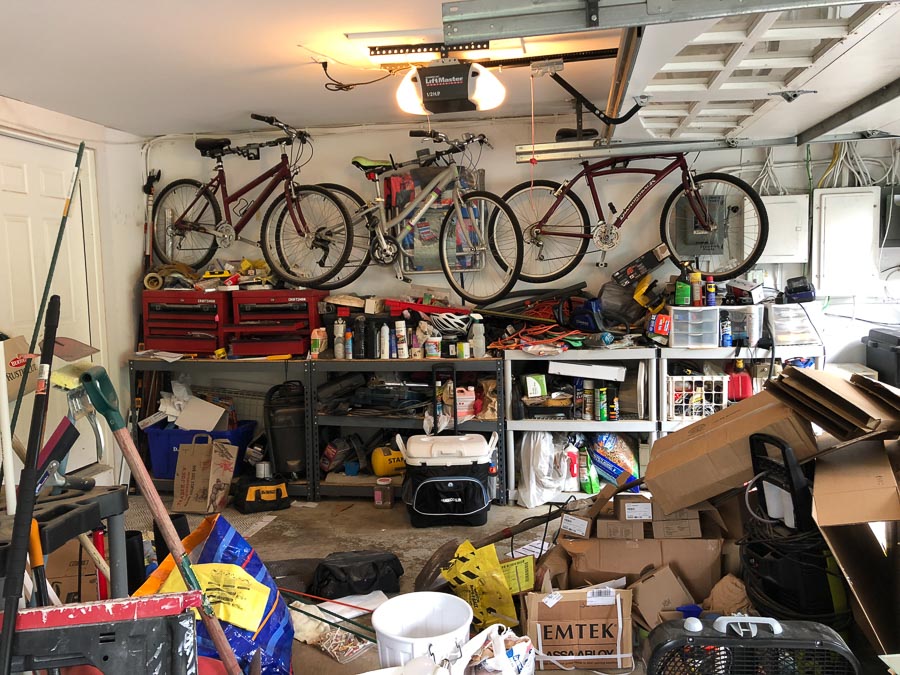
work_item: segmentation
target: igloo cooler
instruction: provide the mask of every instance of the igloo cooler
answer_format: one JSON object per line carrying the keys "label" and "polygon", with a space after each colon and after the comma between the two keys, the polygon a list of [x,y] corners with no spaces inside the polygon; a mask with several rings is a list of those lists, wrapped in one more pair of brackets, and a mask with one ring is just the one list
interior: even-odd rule
{"label": "igloo cooler", "polygon": [[495,431],[489,441],[479,434],[432,436],[419,435],[410,437],[405,444],[398,434],[397,444],[404,456],[407,466],[402,491],[412,525],[417,528],[447,525],[481,526],[486,523],[491,503],[489,494],[490,466],[492,456],[499,437]]}

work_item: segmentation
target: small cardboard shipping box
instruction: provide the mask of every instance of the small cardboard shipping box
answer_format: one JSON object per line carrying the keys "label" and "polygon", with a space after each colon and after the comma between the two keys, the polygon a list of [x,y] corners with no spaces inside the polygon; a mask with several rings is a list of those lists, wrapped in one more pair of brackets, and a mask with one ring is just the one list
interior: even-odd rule
{"label": "small cardboard shipping box", "polygon": [[553,592],[549,594],[531,592],[526,596],[525,609],[527,632],[538,651],[537,664],[538,669],[561,669],[554,661],[569,669],[629,669],[633,668],[631,615],[632,591],[601,588]]}
{"label": "small cardboard shipping box", "polygon": [[666,565],[643,576],[629,587],[634,595],[634,608],[636,612],[635,620],[643,623],[644,627],[650,630],[666,620],[662,613],[676,610],[677,607],[694,603],[693,599],[682,582],[670,567]]}
{"label": "small cardboard shipping box", "polygon": [[596,519],[596,535],[598,539],[644,539],[644,521],[632,521],[624,522],[619,520],[607,519]]}
{"label": "small cardboard shipping box", "polygon": [[561,519],[560,524],[560,529],[566,537],[585,539],[591,536],[593,521],[591,518],[573,514],[564,514]]}
{"label": "small cardboard shipping box", "polygon": [[748,437],[755,433],[766,433],[780,438],[792,447],[798,460],[802,461],[814,456],[818,451],[810,423],[778,400],[770,392],[762,392],[662,438],[655,442],[646,475],[646,483],[655,504],[665,513],[671,513],[741,486],[753,477]]}
{"label": "small cardboard shipping box", "polygon": [[705,599],[721,577],[721,561],[722,539],[647,539],[641,540],[595,539],[575,540],[561,539],[558,546],[567,552],[571,560],[569,571],[569,585],[573,587],[585,586],[606,582],[625,576],[628,583],[633,583],[648,569],[661,567],[668,564],[684,583],[691,595],[699,600]]}
{"label": "small cardboard shipping box", "polygon": [[73,539],[46,557],[45,572],[53,590],[64,604],[95,601],[99,599],[96,567],[88,555],[82,551],[80,543],[77,539]]}
{"label": "small cardboard shipping box", "polygon": [[205,434],[197,434],[191,444],[181,444],[179,448],[174,485],[174,497],[172,511],[204,514],[221,512],[227,503],[239,448],[222,440],[215,440]]}
{"label": "small cardboard shipping box", "polygon": [[617,519],[624,522],[633,521],[651,521],[653,517],[652,503],[647,496],[638,494],[621,494],[616,496],[614,503],[615,514]]}

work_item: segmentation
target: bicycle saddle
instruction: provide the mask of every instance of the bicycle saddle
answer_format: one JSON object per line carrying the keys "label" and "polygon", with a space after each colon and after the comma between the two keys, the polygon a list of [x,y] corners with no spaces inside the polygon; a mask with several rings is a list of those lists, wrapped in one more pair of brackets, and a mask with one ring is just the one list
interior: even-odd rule
{"label": "bicycle saddle", "polygon": [[220,151],[228,147],[231,143],[230,139],[224,138],[212,138],[208,139],[199,139],[195,141],[195,148],[200,151],[201,155],[205,157],[214,157],[222,154]]}
{"label": "bicycle saddle", "polygon": [[361,156],[354,156],[351,161],[352,165],[365,172],[370,172],[378,174],[394,169],[393,161],[389,160],[377,160],[371,159]]}
{"label": "bicycle saddle", "polygon": [[[578,130],[571,128],[561,128],[556,132],[555,141],[560,142],[571,140],[578,140]],[[581,134],[581,140],[584,140],[597,137],[599,134],[598,130],[594,129],[582,129]]]}

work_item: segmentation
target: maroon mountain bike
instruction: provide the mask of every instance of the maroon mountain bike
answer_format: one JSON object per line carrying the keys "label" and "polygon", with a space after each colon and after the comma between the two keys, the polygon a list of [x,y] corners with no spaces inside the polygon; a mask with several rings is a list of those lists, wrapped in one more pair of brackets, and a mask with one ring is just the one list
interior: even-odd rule
{"label": "maroon mountain bike", "polygon": [[[518,279],[534,283],[551,282],[571,272],[587,254],[590,241],[604,254],[616,246],[620,239],[619,231],[637,206],[651,190],[673,172],[680,172],[681,183],[665,202],[660,219],[660,236],[669,249],[675,263],[711,276],[717,281],[734,278],[750,270],[762,253],[768,237],[768,220],[765,208],[757,192],[746,182],[725,173],[693,174],[683,153],[670,152],[609,158],[597,162],[581,161],[581,171],[564,183],[545,180],[526,181],[507,191],[503,197],[518,219],[524,238],[524,262]],[[618,214],[612,202],[608,204],[613,220],[607,220],[595,180],[599,178],[622,174],[643,174],[651,176]],[[573,190],[583,180],[587,185],[596,216],[592,222],[582,201]],[[638,110],[640,103],[618,119],[597,113],[608,125],[624,122]],[[662,168],[631,166],[649,160],[662,160],[668,163]]]}

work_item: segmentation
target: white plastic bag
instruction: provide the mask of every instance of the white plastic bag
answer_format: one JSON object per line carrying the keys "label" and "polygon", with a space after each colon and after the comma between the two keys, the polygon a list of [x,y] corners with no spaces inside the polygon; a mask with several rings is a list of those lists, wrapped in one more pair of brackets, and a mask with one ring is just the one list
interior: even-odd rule
{"label": "white plastic bag", "polygon": [[535,668],[535,651],[529,636],[519,637],[511,630],[498,624],[488,628],[470,641],[467,647],[481,639],[484,643],[469,659],[469,664],[465,670],[465,675],[487,675],[497,673],[501,675],[533,675]]}
{"label": "white plastic bag", "polygon": [[539,431],[522,433],[520,452],[521,480],[518,490],[518,501],[528,508],[533,508],[544,504],[558,495],[564,488],[568,463],[566,452],[566,436]]}

